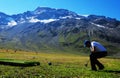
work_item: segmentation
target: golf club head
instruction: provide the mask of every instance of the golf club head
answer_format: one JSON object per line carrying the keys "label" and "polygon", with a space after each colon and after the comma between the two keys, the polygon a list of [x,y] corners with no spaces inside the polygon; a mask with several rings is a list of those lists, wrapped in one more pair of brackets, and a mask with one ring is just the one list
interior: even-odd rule
{"label": "golf club head", "polygon": [[48,65],[52,65],[52,63],[50,62],[48,62]]}
{"label": "golf club head", "polygon": [[85,64],[85,67],[89,66],[87,65],[89,64]]}

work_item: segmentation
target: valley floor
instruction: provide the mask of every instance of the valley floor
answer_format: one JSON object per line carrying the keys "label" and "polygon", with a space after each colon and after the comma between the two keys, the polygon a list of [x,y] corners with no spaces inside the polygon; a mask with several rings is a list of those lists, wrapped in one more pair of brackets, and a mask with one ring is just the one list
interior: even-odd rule
{"label": "valley floor", "polygon": [[29,52],[19,51],[15,52],[11,50],[12,51],[1,51],[0,54],[0,58],[3,59],[13,59],[20,60],[35,61],[39,61],[40,63],[40,65],[38,66],[26,67],[22,67],[16,66],[18,67],[12,66],[0,65],[0,78],[120,78],[120,59],[116,59],[108,58],[109,57],[98,59],[105,65],[105,69],[101,71],[91,71],[90,68],[90,62],[86,68],[84,64],[89,60],[89,58],[88,56],[84,56],[72,54],[62,53],[56,53],[38,52],[40,53],[34,52]]}

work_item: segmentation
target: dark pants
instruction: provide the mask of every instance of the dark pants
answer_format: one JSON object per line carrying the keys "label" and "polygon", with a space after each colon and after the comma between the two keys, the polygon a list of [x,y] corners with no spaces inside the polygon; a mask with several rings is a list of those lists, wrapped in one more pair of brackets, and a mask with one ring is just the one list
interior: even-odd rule
{"label": "dark pants", "polygon": [[94,52],[96,53],[92,53],[90,54],[90,58],[91,66],[92,70],[97,70],[96,65],[100,68],[98,69],[103,69],[104,67],[97,59],[97,58],[101,58],[106,56],[107,54],[107,52]]}

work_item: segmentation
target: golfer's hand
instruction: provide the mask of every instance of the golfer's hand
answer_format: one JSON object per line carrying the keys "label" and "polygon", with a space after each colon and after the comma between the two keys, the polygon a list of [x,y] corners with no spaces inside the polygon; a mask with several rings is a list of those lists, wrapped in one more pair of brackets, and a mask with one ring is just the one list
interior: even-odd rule
{"label": "golfer's hand", "polygon": [[96,48],[93,46],[94,47],[90,47],[91,52],[96,52]]}

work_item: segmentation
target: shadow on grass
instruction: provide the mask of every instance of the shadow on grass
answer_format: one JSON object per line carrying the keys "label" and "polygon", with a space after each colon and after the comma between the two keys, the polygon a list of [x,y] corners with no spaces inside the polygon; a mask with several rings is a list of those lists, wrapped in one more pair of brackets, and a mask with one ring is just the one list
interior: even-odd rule
{"label": "shadow on grass", "polygon": [[104,70],[99,72],[103,72],[114,73],[118,74],[119,73],[120,75],[120,70]]}

